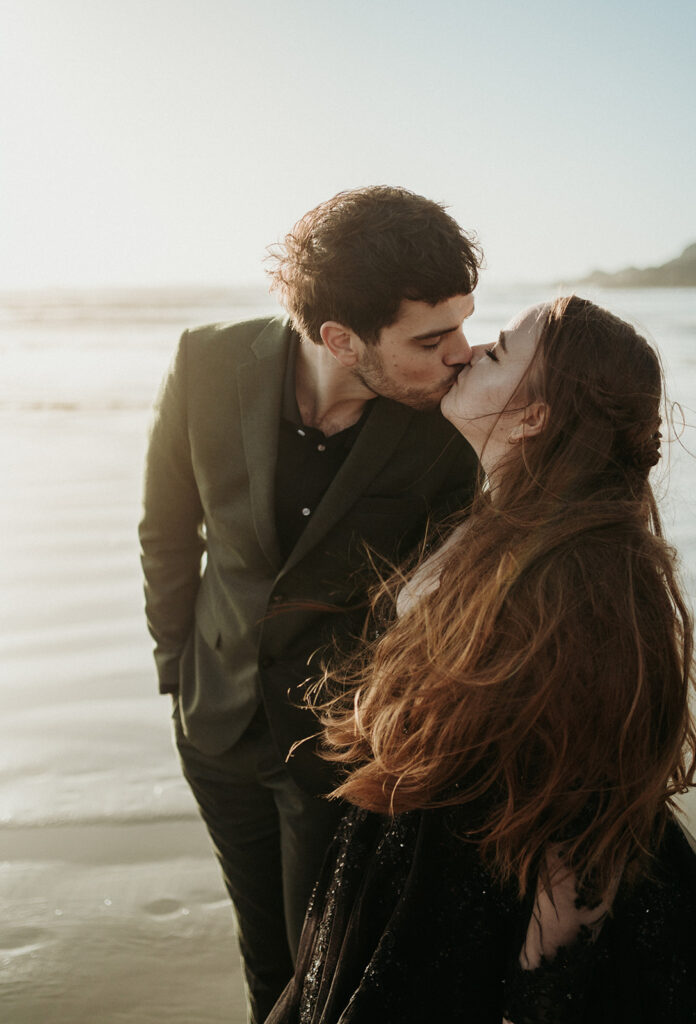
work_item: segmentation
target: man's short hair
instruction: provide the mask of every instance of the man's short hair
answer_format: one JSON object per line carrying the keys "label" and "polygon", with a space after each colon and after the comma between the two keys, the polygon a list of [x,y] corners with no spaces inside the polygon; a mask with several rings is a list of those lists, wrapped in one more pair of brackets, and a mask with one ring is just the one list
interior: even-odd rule
{"label": "man's short hair", "polygon": [[373,186],[342,192],[305,214],[279,244],[268,249],[272,287],[289,313],[299,333],[321,345],[320,327],[325,321],[336,321],[354,331],[365,343],[377,343],[382,329],[396,321],[402,300],[422,301],[434,305],[455,295],[471,293],[476,286],[482,253],[474,238],[467,235],[440,204],[399,187]]}

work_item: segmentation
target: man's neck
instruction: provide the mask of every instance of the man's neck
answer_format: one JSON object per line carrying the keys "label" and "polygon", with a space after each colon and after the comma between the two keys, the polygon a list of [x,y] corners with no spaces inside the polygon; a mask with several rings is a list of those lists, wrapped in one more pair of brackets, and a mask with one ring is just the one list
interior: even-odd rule
{"label": "man's neck", "polygon": [[298,348],[295,372],[295,385],[297,404],[304,424],[322,431],[327,437],[350,427],[360,419],[366,402],[376,397],[351,370],[341,365],[326,348],[303,339]]}

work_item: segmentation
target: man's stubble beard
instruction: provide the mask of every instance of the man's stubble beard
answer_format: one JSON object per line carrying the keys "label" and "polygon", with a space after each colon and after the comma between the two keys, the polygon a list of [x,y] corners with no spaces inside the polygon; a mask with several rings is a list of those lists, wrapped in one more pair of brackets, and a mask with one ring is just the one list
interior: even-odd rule
{"label": "man's stubble beard", "polygon": [[380,359],[373,357],[363,361],[362,366],[352,368],[353,375],[368,389],[378,396],[384,397],[397,402],[417,411],[431,411],[439,408],[441,400],[447,392],[456,378],[450,383],[443,383],[437,391],[425,392],[416,388],[411,388],[394,384],[385,372]]}

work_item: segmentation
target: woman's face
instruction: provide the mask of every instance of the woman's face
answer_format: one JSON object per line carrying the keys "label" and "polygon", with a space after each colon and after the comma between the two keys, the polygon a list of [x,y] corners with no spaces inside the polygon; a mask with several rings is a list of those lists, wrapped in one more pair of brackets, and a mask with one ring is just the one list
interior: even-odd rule
{"label": "woman's face", "polygon": [[500,334],[497,342],[492,345],[480,345],[472,347],[471,361],[459,374],[453,386],[441,401],[441,412],[470,443],[480,457],[485,450],[484,469],[493,456],[497,459],[509,448],[511,434],[524,420],[527,401],[523,391],[515,395],[535,351],[548,308],[548,304],[539,304],[525,310],[513,318]]}

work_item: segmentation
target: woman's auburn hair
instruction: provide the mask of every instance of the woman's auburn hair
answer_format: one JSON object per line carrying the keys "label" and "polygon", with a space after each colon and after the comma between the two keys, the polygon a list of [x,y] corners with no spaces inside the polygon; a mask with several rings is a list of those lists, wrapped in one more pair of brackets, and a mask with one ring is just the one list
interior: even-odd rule
{"label": "woman's auburn hair", "polygon": [[[549,407],[544,431],[513,448],[492,501],[481,491],[473,504],[469,529],[446,551],[438,589],[419,600],[350,658],[329,668],[315,698],[324,727],[323,756],[346,766],[346,778],[333,794],[372,811],[392,813],[451,804],[470,804],[471,828],[463,838],[474,842],[500,882],[516,881],[522,896],[539,871],[544,878],[544,852],[550,843],[562,842],[566,859],[587,891],[604,893],[621,873],[630,881],[645,872],[661,836],[672,799],[695,781],[696,734],[688,703],[693,680],[692,621],[676,576],[674,550],[665,543],[647,472],[658,457],[662,375],[657,354],[633,328],[585,299],[560,299],[550,305],[533,361],[520,387],[529,402],[540,397]],[[373,607],[372,632],[395,602],[396,591],[411,576],[412,569],[395,572],[378,590]]]}

